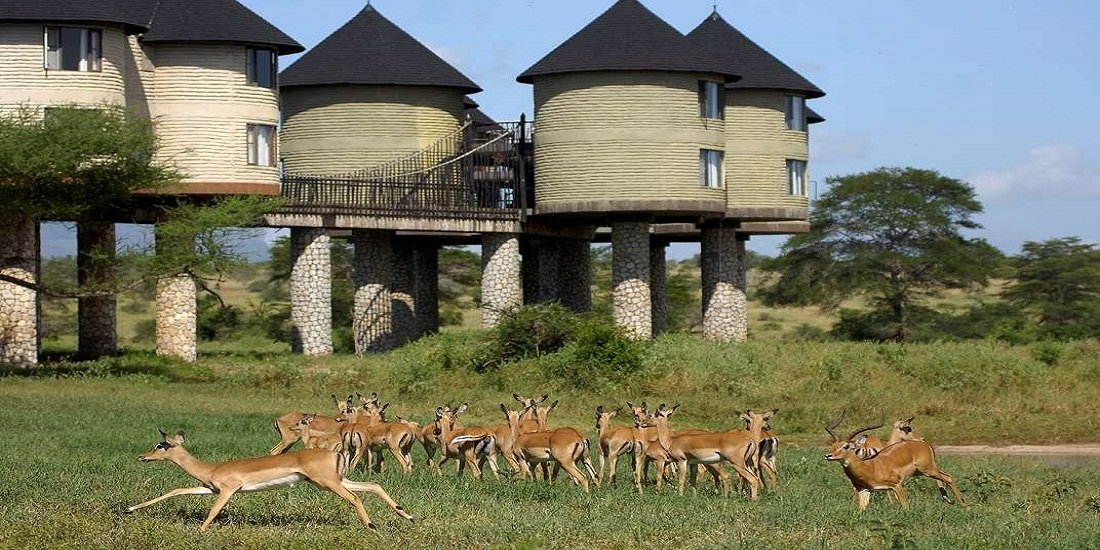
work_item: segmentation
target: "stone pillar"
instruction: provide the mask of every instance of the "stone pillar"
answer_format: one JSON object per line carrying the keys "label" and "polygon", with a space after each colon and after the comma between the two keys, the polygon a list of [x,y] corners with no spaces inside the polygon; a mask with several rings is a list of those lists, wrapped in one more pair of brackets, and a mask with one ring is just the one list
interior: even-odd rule
{"label": "stone pillar", "polygon": [[410,242],[393,247],[393,279],[391,293],[391,305],[393,330],[393,347],[399,347],[415,338],[416,326],[415,313],[416,309],[415,294],[414,249]]}
{"label": "stone pillar", "polygon": [[354,230],[352,236],[354,247],[354,274],[355,294],[352,315],[352,332],[357,355],[387,351],[395,344],[392,296],[394,277],[394,260],[393,233],[388,231]]}
{"label": "stone pillar", "polygon": [[559,269],[559,249],[557,240],[542,240],[538,248],[538,301],[542,303],[560,300]]}
{"label": "stone pillar", "polygon": [[416,336],[422,336],[439,332],[439,296],[438,292],[439,262],[439,247],[435,245],[421,245],[414,249],[413,262],[413,269],[415,273],[415,308]]}
{"label": "stone pillar", "polygon": [[667,326],[668,307],[667,300],[667,260],[666,255],[667,243],[655,240],[650,243],[650,276],[651,280],[650,289],[653,333],[655,336],[664,332]]}
{"label": "stone pillar", "polygon": [[332,334],[331,261],[330,238],[325,228],[291,228],[291,265],[290,285],[292,336],[291,346],[294,352],[310,356],[330,355],[333,351]]}
{"label": "stone pillar", "polygon": [[[193,278],[186,274],[158,278],[156,283],[155,312],[156,353],[159,355],[172,356],[191,362],[197,358],[197,306],[196,301],[197,287]],[[194,247],[193,238],[178,236],[166,236],[155,231],[157,254],[170,254],[172,248],[182,249]]]}
{"label": "stone pillar", "polygon": [[[112,294],[78,299],[78,328],[79,356],[92,359],[117,353],[117,324],[116,297]],[[82,287],[90,285],[93,290],[113,277],[113,262],[116,246],[116,233],[115,224],[108,222],[80,222],[77,227],[77,244],[78,282]]]}
{"label": "stone pillar", "polygon": [[482,327],[487,328],[495,327],[505,313],[523,304],[522,265],[518,236],[514,234],[489,233],[482,236],[482,290],[481,303]]}
{"label": "stone pillar", "polygon": [[560,240],[559,245],[559,294],[562,304],[575,312],[582,313],[590,311],[592,303],[592,294],[591,290],[592,280],[591,243],[586,240]]}
{"label": "stone pillar", "polygon": [[635,339],[648,339],[652,337],[650,282],[649,224],[645,222],[615,222],[612,227],[613,277],[613,315],[616,325],[623,328],[628,336]]}
{"label": "stone pillar", "polygon": [[[0,366],[33,367],[38,361],[38,293],[34,290],[12,283],[0,281]],[[8,219],[0,236],[0,274],[21,281],[32,284],[37,283],[40,244],[39,225],[36,220],[28,218]]]}
{"label": "stone pillar", "polygon": [[745,241],[739,240],[734,227],[709,227],[702,230],[701,259],[702,284],[703,331],[705,339],[726,342],[741,342],[747,339],[747,302],[745,268]]}
{"label": "stone pillar", "polygon": [[521,244],[522,270],[522,282],[524,301],[525,304],[531,304],[538,303],[540,296],[540,288],[539,249],[537,242],[531,239],[522,239]]}

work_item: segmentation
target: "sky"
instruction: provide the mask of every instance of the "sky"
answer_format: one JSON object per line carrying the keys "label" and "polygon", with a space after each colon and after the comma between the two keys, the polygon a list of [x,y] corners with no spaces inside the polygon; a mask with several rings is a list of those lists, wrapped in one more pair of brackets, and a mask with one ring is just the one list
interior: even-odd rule
{"label": "sky", "polygon": [[[1100,60],[1094,40],[1096,23],[1100,20],[1100,3],[1093,0],[1008,1],[1004,0],[784,0],[717,0],[717,10],[731,24],[828,93],[808,104],[828,121],[811,126],[811,190],[824,191],[827,178],[891,166],[924,167],[973,184],[986,210],[978,219],[985,229],[974,233],[1009,254],[1017,253],[1022,242],[1074,235],[1100,243],[1100,225],[1094,217],[1100,204],[1100,114]],[[373,7],[479,84],[485,91],[474,96],[486,113],[499,120],[514,120],[533,111],[532,87],[517,83],[514,78],[611,6],[614,0],[372,0]],[[315,45],[362,9],[364,0],[241,0],[246,5],[307,47]],[[652,11],[686,34],[713,11],[714,0],[641,0]],[[774,256],[785,237],[753,237],[749,249]],[[44,232],[46,253],[72,253],[55,230]],[[679,245],[669,252],[674,259],[697,254],[698,245]],[[283,56],[281,65],[287,67],[297,56]]]}

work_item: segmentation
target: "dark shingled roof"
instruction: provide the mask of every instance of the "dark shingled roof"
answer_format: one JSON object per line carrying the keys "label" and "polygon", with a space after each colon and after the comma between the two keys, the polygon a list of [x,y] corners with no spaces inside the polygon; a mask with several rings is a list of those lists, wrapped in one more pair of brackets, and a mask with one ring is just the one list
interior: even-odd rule
{"label": "dark shingled roof", "polygon": [[280,74],[280,87],[327,85],[405,85],[455,87],[466,93],[481,92],[480,87],[421,43],[380,14],[375,8],[368,4],[361,12],[310,50]]}
{"label": "dark shingled roof", "polygon": [[728,81],[736,80],[738,72],[726,70],[726,65],[675,29],[636,0],[619,0],[609,9],[516,78],[520,83],[532,83],[535,76],[576,72],[643,70],[647,71],[701,72],[725,75]]}
{"label": "dark shingled roof", "polygon": [[296,41],[255,13],[235,0],[145,0],[152,10],[152,28],[141,38],[145,42],[228,42],[276,46],[281,55],[301,52],[305,49]]}
{"label": "dark shingled roof", "polygon": [[728,89],[769,89],[804,93],[809,99],[825,96],[824,92],[729,24],[715,11],[688,35],[707,48],[712,54],[719,57],[725,70],[742,75],[742,79],[734,83],[727,84]]}
{"label": "dark shingled roof", "polygon": [[1,0],[0,4],[0,21],[113,23],[122,25],[131,33],[143,32],[149,28],[149,10],[144,6],[146,0]]}
{"label": "dark shingled roof", "polygon": [[281,54],[296,53],[305,50],[301,45],[258,15],[234,0],[0,0],[0,21],[83,22],[115,23],[124,25],[130,33],[145,32],[141,39],[146,42],[228,42],[276,46]]}
{"label": "dark shingled roof", "polygon": [[813,124],[817,123],[824,122],[826,119],[815,111],[807,107],[805,111],[807,122],[809,124]]}
{"label": "dark shingled roof", "polygon": [[479,107],[479,104],[475,100],[468,96],[464,96],[463,100],[465,109],[475,109]]}
{"label": "dark shingled roof", "polygon": [[475,124],[482,125],[492,126],[492,129],[498,130],[502,129],[496,121],[479,109],[475,108],[467,110],[467,114]]}

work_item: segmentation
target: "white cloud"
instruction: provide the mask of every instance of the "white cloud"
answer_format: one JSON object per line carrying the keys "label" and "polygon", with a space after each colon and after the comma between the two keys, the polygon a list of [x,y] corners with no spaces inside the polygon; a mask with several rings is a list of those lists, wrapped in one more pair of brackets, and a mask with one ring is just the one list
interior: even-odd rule
{"label": "white cloud", "polygon": [[1069,144],[1054,144],[1034,147],[1028,153],[1028,158],[1025,162],[1004,169],[991,171],[975,175],[969,178],[979,195],[986,199],[995,199],[1007,197],[1056,198],[1083,198],[1100,196],[1100,166],[1090,165],[1079,147]]}

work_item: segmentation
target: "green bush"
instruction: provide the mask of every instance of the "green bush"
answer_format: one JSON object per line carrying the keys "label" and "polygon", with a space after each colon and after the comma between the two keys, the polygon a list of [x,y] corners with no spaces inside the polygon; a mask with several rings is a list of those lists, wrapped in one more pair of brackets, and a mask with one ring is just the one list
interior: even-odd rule
{"label": "green bush", "polygon": [[1055,341],[1045,340],[1037,342],[1031,346],[1031,352],[1033,357],[1037,360],[1049,366],[1053,366],[1058,363],[1065,350],[1065,344]]}
{"label": "green bush", "polygon": [[547,359],[543,364],[546,372],[577,388],[595,388],[620,382],[642,371],[644,366],[648,347],[646,343],[628,338],[621,329],[602,319],[588,318],[578,324],[574,338],[555,357]]}
{"label": "green bush", "polygon": [[510,362],[526,359],[541,357],[558,351],[572,338],[578,322],[578,315],[558,303],[528,305],[512,310],[506,313],[495,328],[490,331],[481,352],[475,361],[474,368],[480,372],[493,369]]}

